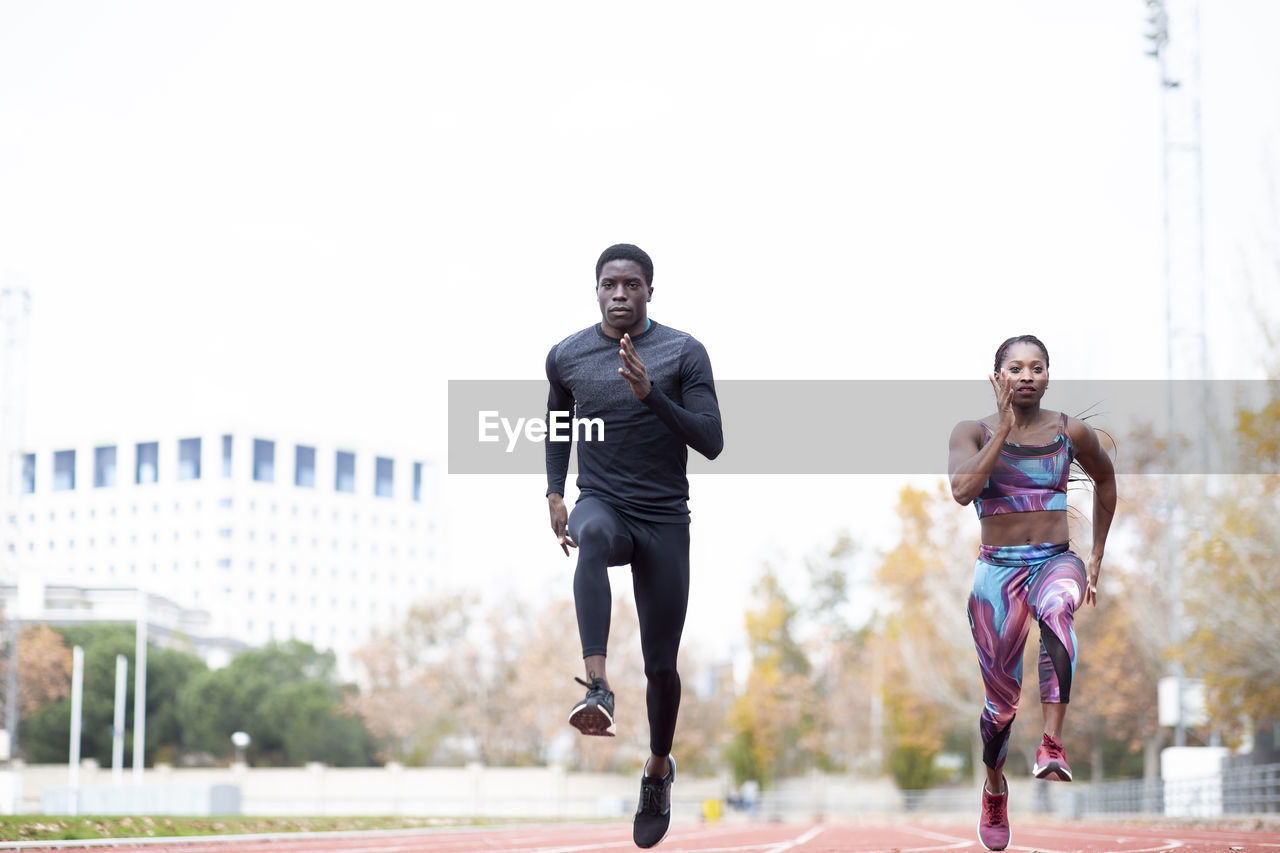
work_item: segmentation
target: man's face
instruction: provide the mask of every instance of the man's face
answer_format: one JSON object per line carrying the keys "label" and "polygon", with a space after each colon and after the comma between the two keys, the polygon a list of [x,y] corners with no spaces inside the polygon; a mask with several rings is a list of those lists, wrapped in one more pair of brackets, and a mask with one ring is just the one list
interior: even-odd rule
{"label": "man's face", "polygon": [[627,332],[634,336],[643,332],[647,324],[647,303],[651,298],[653,288],[646,282],[642,269],[635,261],[619,259],[607,262],[601,269],[597,285],[597,294],[602,316],[604,333],[609,337],[619,339]]}

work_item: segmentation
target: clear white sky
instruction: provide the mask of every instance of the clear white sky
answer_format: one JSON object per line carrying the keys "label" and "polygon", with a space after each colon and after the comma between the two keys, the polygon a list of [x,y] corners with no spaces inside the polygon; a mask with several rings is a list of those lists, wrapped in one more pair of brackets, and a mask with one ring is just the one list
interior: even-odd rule
{"label": "clear white sky", "polygon": [[[259,424],[302,423],[443,458],[447,379],[539,377],[549,345],[599,318],[590,291],[594,257],[612,241],[637,242],[656,259],[653,317],[701,338],[720,378],[967,378],[984,376],[998,341],[1028,331],[1050,344],[1056,377],[1140,378],[1164,376],[1159,91],[1140,0],[1050,2],[602,3],[13,2],[0,6],[0,274],[33,292],[29,434],[83,440],[84,431],[231,417]],[[1215,0],[1202,11],[1209,310],[1214,376],[1257,377],[1261,368],[1245,307],[1251,291],[1276,304],[1277,187],[1280,183],[1280,6],[1265,0]],[[720,650],[733,646],[747,589],[765,557],[786,560],[822,547],[843,527],[873,548],[892,541],[892,479],[705,477],[694,481],[694,587],[688,636]],[[541,478],[446,477],[440,486],[450,543],[446,567],[459,584],[526,594],[569,593],[571,569],[547,531]]]}

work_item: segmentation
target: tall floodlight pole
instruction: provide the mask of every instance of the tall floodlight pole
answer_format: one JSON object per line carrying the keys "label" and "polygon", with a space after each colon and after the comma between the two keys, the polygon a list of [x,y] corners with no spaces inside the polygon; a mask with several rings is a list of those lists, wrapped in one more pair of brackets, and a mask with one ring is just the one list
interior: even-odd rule
{"label": "tall floodlight pole", "polygon": [[[1209,373],[1206,326],[1203,166],[1201,129],[1198,0],[1146,0],[1150,55],[1158,62],[1161,97],[1163,212],[1168,436],[1173,467],[1167,478],[1166,517],[1169,527],[1164,561],[1171,597],[1170,632],[1173,646],[1180,646],[1185,636],[1182,598],[1185,544],[1190,530],[1179,509],[1178,474],[1184,468],[1209,473]],[[1179,654],[1170,663],[1170,675],[1177,680],[1177,721],[1174,727],[1174,745],[1185,746],[1186,738],[1183,699],[1185,673]],[[1181,428],[1196,424],[1189,437],[1198,445],[1193,453],[1183,454],[1177,446]],[[1200,393],[1178,394],[1180,384]]]}

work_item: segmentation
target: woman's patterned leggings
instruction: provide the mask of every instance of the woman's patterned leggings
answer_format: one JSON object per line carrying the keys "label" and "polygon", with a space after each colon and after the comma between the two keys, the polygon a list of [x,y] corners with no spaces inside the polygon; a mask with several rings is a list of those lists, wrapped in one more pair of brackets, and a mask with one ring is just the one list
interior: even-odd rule
{"label": "woman's patterned leggings", "polygon": [[1077,655],[1076,636],[1073,629],[1073,614],[1083,600],[1086,580],[1083,562],[1064,544],[1046,544],[1019,546],[982,546],[974,570],[974,585],[968,604],[969,619],[975,641],[986,698],[980,721],[985,765],[1000,770],[1005,759],[1011,725],[1018,708],[1021,691],[1023,652],[1029,631],[1030,618],[1034,616],[1040,627],[1039,673],[1042,703],[1068,703]]}

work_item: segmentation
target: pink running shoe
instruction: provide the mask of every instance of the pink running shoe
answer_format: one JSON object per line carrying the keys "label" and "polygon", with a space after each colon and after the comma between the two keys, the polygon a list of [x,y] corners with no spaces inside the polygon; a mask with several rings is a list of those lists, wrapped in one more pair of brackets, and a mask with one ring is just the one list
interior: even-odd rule
{"label": "pink running shoe", "polygon": [[1060,741],[1045,733],[1037,750],[1032,774],[1037,778],[1052,781],[1072,781],[1071,771],[1066,759],[1063,745]]}
{"label": "pink running shoe", "polygon": [[1008,785],[1002,777],[1004,792],[997,794],[990,793],[987,789],[986,783],[983,784],[981,817],[978,826],[978,839],[987,850],[997,851],[1004,850],[1010,842],[1011,832],[1007,816]]}

